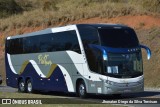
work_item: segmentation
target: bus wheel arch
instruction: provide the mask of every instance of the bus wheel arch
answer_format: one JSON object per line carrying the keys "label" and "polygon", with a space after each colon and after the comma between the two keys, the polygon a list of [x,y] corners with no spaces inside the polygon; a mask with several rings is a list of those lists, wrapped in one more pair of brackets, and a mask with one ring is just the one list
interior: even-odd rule
{"label": "bus wheel arch", "polygon": [[76,85],[76,94],[81,98],[86,98],[87,96],[87,90],[85,81],[81,78],[79,78],[78,80],[77,78]]}
{"label": "bus wheel arch", "polygon": [[26,92],[25,86],[26,86],[24,79],[21,77],[19,77],[18,80],[18,91],[23,93]]}

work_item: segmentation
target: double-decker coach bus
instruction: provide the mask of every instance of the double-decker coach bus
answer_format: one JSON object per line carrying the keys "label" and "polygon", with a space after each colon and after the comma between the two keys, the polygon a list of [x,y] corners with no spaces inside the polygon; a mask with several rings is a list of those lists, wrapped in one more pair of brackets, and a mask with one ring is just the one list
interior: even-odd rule
{"label": "double-decker coach bus", "polygon": [[49,91],[72,92],[76,93],[82,98],[86,97],[88,93],[99,94],[114,94],[119,95],[123,93],[129,93],[142,92],[144,89],[144,85],[143,66],[141,48],[146,49],[148,60],[151,56],[151,52],[149,48],[145,46],[140,44],[136,35],[135,31],[131,28],[123,25],[115,24],[77,24],[75,25],[69,25],[61,27],[53,28],[49,28],[44,30],[22,35],[12,36],[6,38],[5,58],[6,74],[6,81],[7,85],[16,88],[21,92],[26,92],[30,93],[36,90],[45,91]]}

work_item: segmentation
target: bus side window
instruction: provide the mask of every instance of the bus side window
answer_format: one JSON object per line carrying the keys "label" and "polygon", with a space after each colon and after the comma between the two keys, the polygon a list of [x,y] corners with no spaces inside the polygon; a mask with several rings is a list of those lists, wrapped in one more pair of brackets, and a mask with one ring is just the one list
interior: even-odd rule
{"label": "bus side window", "polygon": [[73,31],[68,31],[55,33],[45,34],[34,36],[33,36],[22,38],[8,40],[7,43],[9,43],[9,50],[6,50],[12,54],[20,54],[33,53],[50,52],[61,51],[65,51],[69,50],[74,51],[78,53],[81,53],[79,44],[78,39],[76,33],[76,31],[72,30]]}
{"label": "bus side window", "polygon": [[24,44],[23,49],[23,53],[35,53],[39,52],[39,42],[37,37],[36,36],[33,36],[29,37],[23,38],[23,46]]}
{"label": "bus side window", "polygon": [[50,52],[51,51],[52,43],[52,35],[54,34],[43,34],[45,35],[40,35],[39,40],[39,51],[42,52]]}
{"label": "bus side window", "polygon": [[10,54],[14,54],[15,50],[14,47],[14,39],[13,39],[11,40],[10,41]]}
{"label": "bus side window", "polygon": [[18,38],[16,39],[12,39],[8,41],[7,40],[7,44],[8,46],[6,47],[10,49],[7,49],[7,52],[11,54],[19,54],[23,52],[23,47],[22,38]]}
{"label": "bus side window", "polygon": [[56,51],[65,51],[69,50],[79,53],[81,53],[79,44],[77,36],[76,31],[72,30],[73,31],[68,31],[55,33],[53,34],[54,38],[54,47],[56,47]]}
{"label": "bus side window", "polygon": [[95,44],[99,45],[100,44],[99,39],[99,38],[98,34],[97,29],[93,28],[95,27],[86,26],[84,27],[79,27],[79,31],[82,41],[85,52],[87,59],[88,65],[91,71],[96,72],[98,72],[97,63],[98,61],[97,56],[94,51],[95,50],[90,49],[88,45],[91,44]]}
{"label": "bus side window", "polygon": [[6,49],[6,53],[10,53],[8,54],[12,53],[10,51],[10,40],[6,40],[6,47],[5,45]]}
{"label": "bus side window", "polygon": [[89,46],[86,45],[91,44],[98,44],[96,45],[100,44],[97,30],[95,28],[88,26],[86,27],[81,27],[80,26],[79,31],[82,41],[83,45],[85,49]]}

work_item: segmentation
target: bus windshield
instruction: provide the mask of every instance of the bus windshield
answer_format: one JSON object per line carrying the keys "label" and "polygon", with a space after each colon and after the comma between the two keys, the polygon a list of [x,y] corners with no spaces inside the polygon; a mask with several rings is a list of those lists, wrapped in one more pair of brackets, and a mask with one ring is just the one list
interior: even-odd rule
{"label": "bus windshield", "polygon": [[107,59],[105,64],[100,58],[101,57],[98,51],[94,48],[89,47],[85,44],[91,44],[100,45],[104,47],[117,48],[136,48],[139,46],[139,42],[137,37],[136,34],[133,29],[125,27],[102,27],[96,28],[92,27],[88,26],[90,27],[79,27],[79,30],[82,40],[86,55],[89,67],[91,71],[96,72],[100,74],[106,75],[111,77],[120,78],[132,78],[137,77],[141,75],[143,75],[143,70],[142,61],[141,50],[138,50],[134,52],[127,53],[123,52],[124,53],[117,52],[107,51],[108,61]]}
{"label": "bus windshield", "polygon": [[102,28],[104,29],[98,29],[99,34],[101,41],[102,46],[105,46],[115,48],[132,48],[138,46],[139,42],[138,43],[138,39],[134,31],[134,30],[127,28],[113,28],[115,29],[111,28],[113,29],[109,28],[111,29],[107,28],[108,29]]}
{"label": "bus windshield", "polygon": [[139,52],[132,53],[128,54],[112,53],[108,53],[108,62],[106,68],[106,74],[109,76],[119,78],[131,78],[139,76],[143,74],[142,62],[142,58],[140,50]]}

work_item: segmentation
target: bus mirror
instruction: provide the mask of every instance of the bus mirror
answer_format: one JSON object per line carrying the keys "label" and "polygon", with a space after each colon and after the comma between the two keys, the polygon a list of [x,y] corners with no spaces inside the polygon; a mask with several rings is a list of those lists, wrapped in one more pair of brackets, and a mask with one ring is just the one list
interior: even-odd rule
{"label": "bus mirror", "polygon": [[147,53],[147,59],[149,60],[151,57],[151,51],[147,46],[141,45],[140,46],[140,47],[145,49]]}

